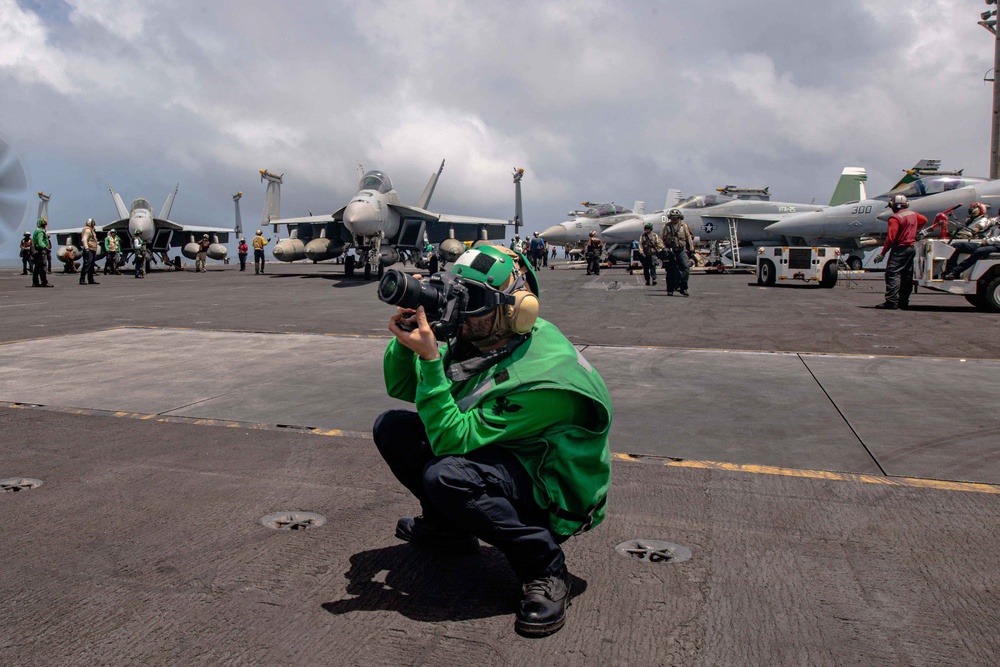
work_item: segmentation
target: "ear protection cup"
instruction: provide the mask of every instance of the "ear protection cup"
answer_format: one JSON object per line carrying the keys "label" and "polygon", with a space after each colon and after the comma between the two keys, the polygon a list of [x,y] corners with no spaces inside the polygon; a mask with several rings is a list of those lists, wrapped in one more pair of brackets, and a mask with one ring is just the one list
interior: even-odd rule
{"label": "ear protection cup", "polygon": [[511,331],[517,334],[528,333],[534,327],[539,311],[539,299],[529,290],[519,290],[514,293],[515,303],[507,307],[506,312]]}

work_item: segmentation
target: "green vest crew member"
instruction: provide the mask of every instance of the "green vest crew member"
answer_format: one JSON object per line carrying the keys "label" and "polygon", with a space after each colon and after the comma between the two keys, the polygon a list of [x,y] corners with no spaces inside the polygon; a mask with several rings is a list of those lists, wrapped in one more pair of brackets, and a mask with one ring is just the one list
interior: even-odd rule
{"label": "green vest crew member", "polygon": [[50,287],[46,276],[47,254],[50,249],[51,243],[46,232],[47,222],[46,218],[40,218],[32,235],[32,245],[34,254],[33,263],[33,268],[32,287]]}
{"label": "green vest crew member", "polygon": [[[388,327],[395,336],[384,355],[384,376],[389,396],[414,403],[417,411],[395,410],[381,414],[374,426],[374,442],[396,477],[420,501],[422,516],[400,518],[395,535],[406,541],[453,551],[476,550],[479,538],[503,552],[523,584],[523,596],[516,614],[515,630],[526,635],[546,635],[563,626],[568,592],[566,561],[560,544],[571,536],[590,529],[604,520],[610,480],[609,432],[612,416],[611,400],[602,378],[556,327],[538,317],[537,278],[521,256],[505,248],[487,245],[465,251],[449,272],[469,294],[458,332],[441,326],[450,308],[432,314],[431,324],[424,309],[399,308]],[[449,345],[439,350],[435,330]],[[397,278],[398,272],[389,272],[384,280]]]}

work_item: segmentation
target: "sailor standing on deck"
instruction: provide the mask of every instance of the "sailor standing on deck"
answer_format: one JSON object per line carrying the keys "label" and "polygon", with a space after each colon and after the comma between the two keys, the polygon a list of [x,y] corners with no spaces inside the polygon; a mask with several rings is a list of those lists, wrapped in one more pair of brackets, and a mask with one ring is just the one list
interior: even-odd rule
{"label": "sailor standing on deck", "polygon": [[889,255],[885,276],[885,301],[874,308],[890,310],[909,308],[909,298],[912,291],[913,277],[913,268],[915,253],[914,244],[916,239],[917,231],[927,223],[927,218],[916,212],[907,210],[909,206],[907,196],[900,194],[892,196],[887,206],[894,212],[888,221],[888,233],[883,248],[874,259],[875,264],[881,263],[886,255]]}
{"label": "sailor standing on deck", "polygon": [[252,242],[254,250],[255,264],[255,274],[263,274],[266,261],[264,251],[264,247],[269,243],[270,239],[264,239],[261,230],[257,230]]}
{"label": "sailor standing on deck", "polygon": [[33,276],[33,287],[52,287],[48,282],[46,273],[46,253],[50,251],[51,242],[46,232],[47,220],[44,218],[40,218],[37,223],[36,229],[32,235],[32,241],[34,253]]}
{"label": "sailor standing on deck", "polygon": [[99,245],[95,230],[95,220],[89,217],[81,233],[81,240],[83,259],[83,264],[80,274],[79,284],[92,284],[99,284],[94,279],[97,249],[98,251]]}

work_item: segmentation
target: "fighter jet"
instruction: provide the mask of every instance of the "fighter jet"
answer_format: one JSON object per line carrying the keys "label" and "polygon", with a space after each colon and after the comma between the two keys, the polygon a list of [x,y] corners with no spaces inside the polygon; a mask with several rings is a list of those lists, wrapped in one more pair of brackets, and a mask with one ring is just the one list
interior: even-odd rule
{"label": "fighter jet", "polygon": [[[340,256],[350,247],[354,248],[357,258],[352,255],[345,256],[345,275],[352,276],[357,263],[363,264],[365,279],[370,279],[375,271],[381,276],[385,267],[405,259],[421,267],[424,261],[423,252],[428,244],[437,245],[435,255],[445,261],[454,261],[465,249],[464,241],[504,239],[506,226],[514,221],[435,213],[426,210],[444,166],[443,160],[440,168],[434,173],[414,206],[403,205],[387,174],[379,170],[362,171],[357,193],[345,205],[330,214],[290,218],[280,218],[280,188],[284,176],[260,169],[261,180],[268,183],[261,225],[266,226],[288,225],[289,237],[276,244],[272,254],[276,259],[287,262],[309,259],[315,262]],[[515,170],[514,179],[519,192],[521,170]],[[520,210],[514,218],[520,221]]]}
{"label": "fighter jet", "polygon": [[[685,220],[697,238],[703,241],[729,241],[737,250],[734,254],[736,262],[743,259],[737,248],[784,243],[783,236],[765,231],[767,226],[790,215],[804,211],[820,211],[826,207],[820,205],[770,201],[769,188],[741,188],[727,186],[717,189],[717,194],[694,195],[675,205],[684,212]],[[867,177],[864,169],[844,168],[830,205],[857,198]],[[623,243],[640,238],[645,221],[632,220],[612,226],[601,233],[606,242]],[[649,220],[656,228],[665,222],[665,214],[658,220]],[[743,252],[746,257],[756,259],[756,253]]]}
{"label": "fighter jet", "polygon": [[[181,253],[189,259],[195,259],[199,248],[196,241],[204,234],[209,234],[212,242],[207,252],[208,257],[215,260],[224,260],[229,250],[222,244],[227,243],[234,229],[182,224],[169,220],[170,211],[179,187],[169,194],[158,216],[154,216],[152,206],[145,198],[136,198],[127,209],[121,196],[108,186],[120,219],[94,228],[100,241],[112,229],[116,230],[121,241],[123,259],[132,254],[132,241],[139,230],[151,253],[165,264],[171,264],[180,269],[180,258],[170,259],[167,254],[171,248],[182,246]],[[63,244],[57,251],[57,257],[66,264],[81,256],[80,239],[83,222],[79,228],[53,230],[49,233],[56,236],[58,243]],[[103,242],[98,252],[98,257],[103,257]]]}
{"label": "fighter jet", "polygon": [[[933,199],[928,210],[938,207],[941,201],[968,204],[977,200],[965,189],[970,186],[978,187],[989,183],[989,179],[963,176],[963,171],[940,171],[940,160],[922,160],[905,172],[904,177],[890,190],[873,198],[862,196],[860,200],[830,207],[818,212],[807,212],[785,217],[766,228],[766,232],[787,238],[790,243],[808,245],[827,244],[840,246],[848,268],[859,269],[863,266],[863,249],[879,244],[877,238],[886,235],[888,213],[880,220],[879,215],[886,211],[886,203],[894,194],[905,194],[911,201],[911,208],[918,211],[917,202],[929,197],[938,197],[943,194],[950,195],[945,199]],[[951,206],[947,203],[932,212],[935,214]]]}
{"label": "fighter jet", "polygon": [[[586,242],[591,231],[601,232],[618,223],[633,220],[642,220],[645,213],[645,203],[637,200],[631,210],[612,203],[594,203],[585,201],[580,204],[587,208],[568,212],[570,219],[546,229],[539,234],[550,245],[570,245]],[[669,189],[665,207],[669,208],[679,201],[680,191]]]}

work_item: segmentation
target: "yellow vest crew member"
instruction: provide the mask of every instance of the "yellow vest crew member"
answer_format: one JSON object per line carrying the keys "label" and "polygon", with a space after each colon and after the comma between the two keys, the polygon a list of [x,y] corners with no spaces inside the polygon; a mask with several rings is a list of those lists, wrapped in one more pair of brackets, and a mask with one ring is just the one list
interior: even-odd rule
{"label": "yellow vest crew member", "polygon": [[264,273],[265,263],[264,247],[270,242],[270,239],[264,239],[261,230],[257,230],[252,242],[254,250],[255,274],[260,274]]}

